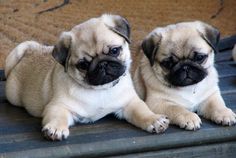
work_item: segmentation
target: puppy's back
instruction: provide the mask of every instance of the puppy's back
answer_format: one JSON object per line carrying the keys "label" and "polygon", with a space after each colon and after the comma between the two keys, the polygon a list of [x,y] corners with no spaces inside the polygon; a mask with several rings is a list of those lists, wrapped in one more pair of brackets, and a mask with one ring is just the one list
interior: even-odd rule
{"label": "puppy's back", "polygon": [[[52,92],[43,92],[48,89],[44,86],[50,86],[51,79],[49,74],[53,71],[53,69],[55,62],[51,54],[53,47],[49,46],[44,46],[32,41],[28,41],[23,43],[22,43],[15,48],[9,55],[6,60],[5,69],[5,73],[7,78],[6,87],[6,95],[8,99],[13,105],[20,106],[24,105],[27,110],[34,116],[39,116],[43,108],[43,105],[47,103],[48,98]],[[46,95],[39,95],[44,94]]]}
{"label": "puppy's back", "polygon": [[15,48],[10,52],[5,61],[5,76],[7,77],[12,69],[17,65],[24,56],[25,54],[29,54],[36,53],[34,54],[43,53],[51,53],[53,47],[49,46],[50,47],[44,46],[34,41],[26,41],[22,43],[21,43]]}

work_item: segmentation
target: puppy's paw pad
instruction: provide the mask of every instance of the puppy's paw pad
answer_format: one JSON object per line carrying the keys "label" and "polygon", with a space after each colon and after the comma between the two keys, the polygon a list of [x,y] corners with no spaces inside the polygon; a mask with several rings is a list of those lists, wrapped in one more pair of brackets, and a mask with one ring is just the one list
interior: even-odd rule
{"label": "puppy's paw pad", "polygon": [[236,115],[231,109],[227,108],[225,108],[225,109],[218,112],[215,112],[215,113],[212,118],[212,120],[218,124],[221,124],[227,126],[231,126],[235,124],[236,122]]}
{"label": "puppy's paw pad", "polygon": [[147,126],[147,131],[151,133],[161,133],[165,131],[168,127],[169,125],[169,121],[167,117],[163,115],[154,115],[149,121],[148,128]]}
{"label": "puppy's paw pad", "polygon": [[201,123],[202,123],[200,117],[196,114],[191,112],[187,112],[189,113],[186,113],[179,115],[176,119],[177,122],[175,123],[181,127],[179,128],[183,128],[187,130],[195,130],[200,129]]}
{"label": "puppy's paw pad", "polygon": [[43,127],[42,131],[44,135],[44,137],[50,140],[56,141],[60,140],[60,141],[67,138],[69,135],[69,129],[67,128],[61,128],[55,127],[48,125],[47,125]]}

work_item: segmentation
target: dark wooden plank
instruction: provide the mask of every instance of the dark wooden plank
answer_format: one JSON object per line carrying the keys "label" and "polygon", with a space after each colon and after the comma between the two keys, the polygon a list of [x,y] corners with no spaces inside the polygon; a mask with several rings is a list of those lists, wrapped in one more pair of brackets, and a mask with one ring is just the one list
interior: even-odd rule
{"label": "dark wooden plank", "polygon": [[0,81],[4,81],[6,79],[4,73],[4,71],[2,70],[0,70]]}
{"label": "dark wooden plank", "polygon": [[236,35],[233,35],[229,37],[226,37],[220,40],[219,47],[218,47],[220,51],[222,51],[228,49],[232,49],[234,45],[236,42]]}
{"label": "dark wooden plank", "polygon": [[5,83],[6,82],[0,81],[0,103],[5,102],[6,102],[5,88]]}
{"label": "dark wooden plank", "polygon": [[222,95],[227,106],[228,107],[234,110],[235,112],[236,110],[236,93],[226,93],[228,94],[224,94]]}
{"label": "dark wooden plank", "polygon": [[226,62],[228,63],[216,64],[215,65],[215,66],[218,72],[220,78],[225,77],[227,77],[236,76],[236,62]]}
{"label": "dark wooden plank", "polygon": [[232,54],[232,50],[225,50],[227,51],[223,51],[221,52],[216,54],[215,57],[215,61],[217,64],[220,63],[229,61],[233,61]]}
{"label": "dark wooden plank", "polygon": [[[51,147],[45,147],[34,149],[29,149],[23,150],[16,152],[9,152],[4,154],[9,157],[14,156],[23,157],[26,155],[29,157],[35,157],[39,156],[44,157],[70,157],[74,156],[79,157],[100,157],[125,154],[144,152],[164,150],[165,149],[177,148],[191,146],[213,143],[217,143],[229,141],[236,141],[236,128],[232,127],[226,127],[224,128],[220,128],[217,130],[213,129],[205,130],[201,130],[193,132],[186,132],[175,133],[167,135],[164,134],[161,136],[152,135],[143,137],[135,138],[136,137],[130,138],[124,138],[109,140],[105,140],[101,142],[97,142],[81,144],[68,144],[63,146]],[[54,145],[62,142],[53,142]],[[30,143],[26,145],[30,147]],[[187,138],[189,139],[182,139]],[[38,142],[41,143],[41,141]]]}
{"label": "dark wooden plank", "polygon": [[235,93],[236,91],[236,76],[233,76],[229,77],[224,77],[220,78],[219,84],[220,88],[222,94],[231,93]]}
{"label": "dark wooden plank", "polygon": [[230,142],[228,143],[212,144],[199,146],[195,146],[182,148],[172,149],[161,151],[148,152],[144,153],[139,153],[127,155],[113,156],[109,158],[174,158],[197,158],[207,158],[205,157],[214,158],[235,158],[236,152],[236,142]]}

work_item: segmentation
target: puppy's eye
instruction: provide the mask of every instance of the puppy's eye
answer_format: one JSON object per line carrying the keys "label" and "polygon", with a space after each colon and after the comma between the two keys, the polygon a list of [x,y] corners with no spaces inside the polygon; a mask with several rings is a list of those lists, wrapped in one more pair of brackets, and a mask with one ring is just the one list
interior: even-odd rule
{"label": "puppy's eye", "polygon": [[201,64],[203,63],[208,56],[208,55],[201,53],[195,52],[194,54],[193,61],[198,63]]}
{"label": "puppy's eye", "polygon": [[90,62],[85,59],[80,59],[78,63],[76,65],[77,69],[85,70],[89,70],[88,69],[90,65]]}
{"label": "puppy's eye", "polygon": [[113,47],[115,48],[111,48],[109,51],[108,55],[115,57],[118,57],[122,48],[123,47]]}
{"label": "puppy's eye", "polygon": [[171,57],[164,59],[160,64],[161,66],[167,69],[171,69],[175,64],[174,59],[173,61],[173,57]]}

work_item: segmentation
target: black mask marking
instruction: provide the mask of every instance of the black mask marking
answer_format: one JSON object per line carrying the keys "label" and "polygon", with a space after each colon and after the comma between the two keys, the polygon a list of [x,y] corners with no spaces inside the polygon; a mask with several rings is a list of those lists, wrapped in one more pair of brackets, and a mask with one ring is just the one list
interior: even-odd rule
{"label": "black mask marking", "polygon": [[175,86],[179,86],[181,87],[195,84],[203,80],[207,75],[207,71],[202,67],[198,64],[188,61],[182,61],[177,64],[171,69],[169,75],[168,73],[167,77],[166,77],[170,84]]}
{"label": "black mask marking", "polygon": [[99,56],[93,59],[91,63],[88,71],[86,77],[87,80],[90,85],[103,85],[107,83],[109,83],[117,79],[124,74],[125,70],[126,70],[126,66],[125,66],[117,59],[116,58],[104,55],[100,56]]}

